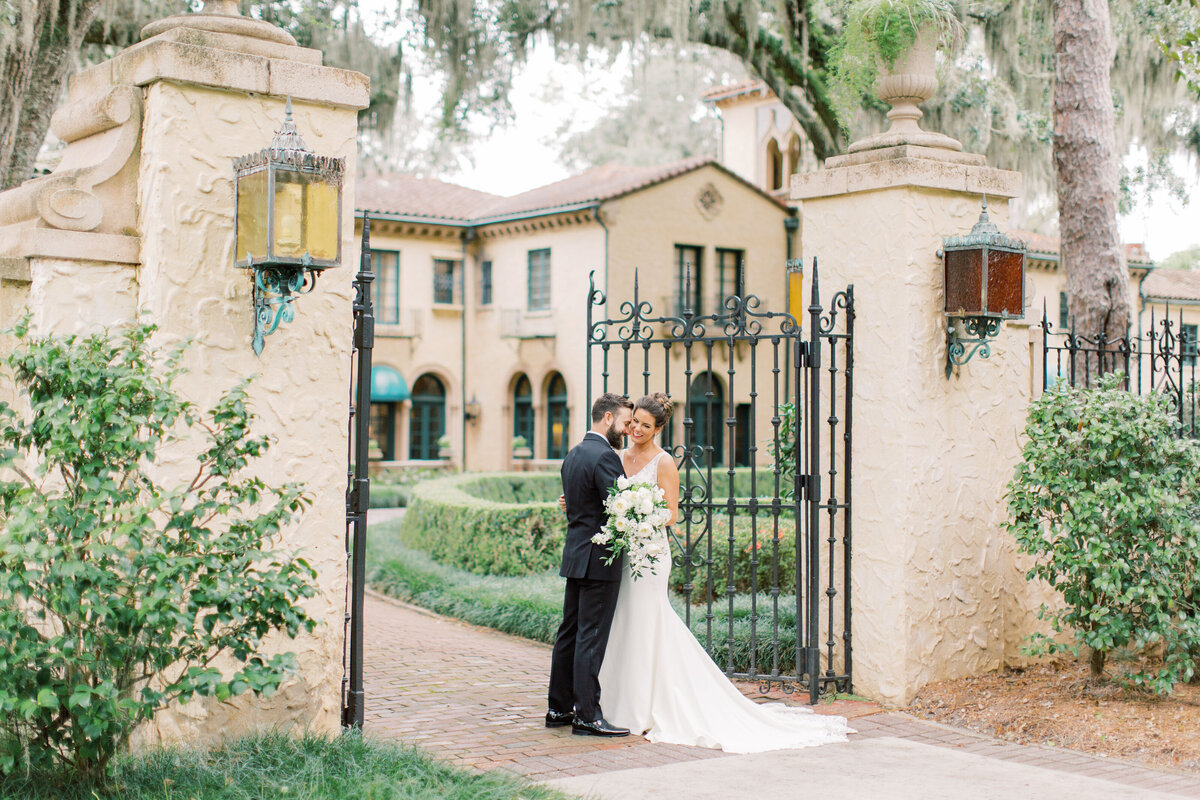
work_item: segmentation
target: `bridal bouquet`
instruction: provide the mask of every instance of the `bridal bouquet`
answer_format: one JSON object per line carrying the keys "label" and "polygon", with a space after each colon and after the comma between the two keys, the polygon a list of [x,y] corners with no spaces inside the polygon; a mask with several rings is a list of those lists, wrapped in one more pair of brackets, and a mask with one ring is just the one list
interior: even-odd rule
{"label": "bridal bouquet", "polygon": [[607,518],[604,528],[590,539],[596,545],[608,545],[611,553],[603,562],[610,565],[623,553],[627,553],[632,576],[639,579],[647,570],[652,571],[659,558],[670,554],[666,538],[665,527],[670,515],[662,488],[653,483],[632,481],[626,477],[620,477],[610,490],[604,504]]}

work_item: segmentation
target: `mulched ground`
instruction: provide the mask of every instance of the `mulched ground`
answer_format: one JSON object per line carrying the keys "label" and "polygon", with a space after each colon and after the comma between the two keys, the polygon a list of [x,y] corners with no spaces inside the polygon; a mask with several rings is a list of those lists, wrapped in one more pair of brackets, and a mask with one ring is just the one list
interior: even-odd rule
{"label": "mulched ground", "polygon": [[1087,661],[1060,661],[925,686],[907,711],[914,715],[1019,743],[1061,747],[1093,754],[1119,757],[1151,764],[1200,771],[1200,685],[1180,685],[1171,696],[1163,697],[1123,688],[1111,681],[1096,685],[1089,680]]}

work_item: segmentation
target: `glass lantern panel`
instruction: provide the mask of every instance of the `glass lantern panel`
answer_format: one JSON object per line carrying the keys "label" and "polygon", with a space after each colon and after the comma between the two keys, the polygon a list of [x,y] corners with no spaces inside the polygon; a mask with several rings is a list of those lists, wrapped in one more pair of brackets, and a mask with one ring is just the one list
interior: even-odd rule
{"label": "glass lantern panel", "polygon": [[237,177],[237,192],[236,245],[235,251],[237,263],[243,263],[251,256],[255,262],[264,260],[268,254],[267,246],[268,198],[268,174],[265,169],[248,175]]}
{"label": "glass lantern panel", "polygon": [[307,218],[308,250],[314,259],[325,261],[335,261],[339,254],[339,224],[340,220],[339,197],[340,191],[338,185],[320,180],[319,176],[305,176],[309,179],[306,185],[305,213]]}
{"label": "glass lantern panel", "polygon": [[982,251],[978,249],[946,251],[944,259],[945,314],[979,314],[982,310]]}
{"label": "glass lantern panel", "polygon": [[303,212],[305,175],[285,169],[276,169],[275,174],[274,201],[273,256],[281,258],[302,258],[305,252],[303,232],[304,218]]}
{"label": "glass lantern panel", "polygon": [[787,310],[793,317],[798,325],[803,325],[804,306],[803,301],[803,271],[797,269],[787,271]]}
{"label": "glass lantern panel", "polygon": [[1024,296],[1023,255],[1018,252],[990,250],[988,254],[987,309],[990,313],[1020,317],[1024,315]]}

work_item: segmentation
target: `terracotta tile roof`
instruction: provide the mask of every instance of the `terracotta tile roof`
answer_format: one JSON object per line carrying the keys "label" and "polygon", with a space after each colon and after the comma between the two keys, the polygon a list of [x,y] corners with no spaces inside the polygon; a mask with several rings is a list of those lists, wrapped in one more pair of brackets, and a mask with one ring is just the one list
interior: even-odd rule
{"label": "terracotta tile roof", "polygon": [[435,220],[466,222],[504,198],[442,181],[397,173],[362,176],[356,182],[355,210],[429,218]]}
{"label": "terracotta tile roof", "polygon": [[[1060,243],[1059,237],[1050,235],[1018,230],[1013,230],[1008,233],[1014,237],[1025,241],[1030,255],[1048,256],[1042,260],[1058,262]],[[1143,243],[1127,243],[1123,245],[1128,265],[1143,268],[1152,266],[1152,261]]]}
{"label": "terracotta tile roof", "polygon": [[755,95],[762,97],[774,95],[762,80],[748,80],[735,84],[711,89],[700,96],[703,102],[717,104],[734,100],[744,96]]}
{"label": "terracotta tile roof", "polygon": [[[601,203],[651,186],[706,166],[712,166],[745,183],[742,179],[718,164],[711,157],[703,156],[658,166],[637,167],[614,164],[602,165],[563,180],[510,197],[487,194],[440,181],[401,175],[373,176],[359,179],[355,204],[357,209],[469,224],[485,224],[503,219],[550,214]],[[782,208],[786,207],[782,200],[759,192]]]}
{"label": "terracotta tile roof", "polygon": [[671,164],[647,167],[638,167],[615,164],[602,165],[565,179],[500,201],[485,212],[479,221],[533,212],[546,213],[579,205],[603,202],[637,191],[708,165],[719,166],[710,156],[688,158]]}
{"label": "terracotta tile roof", "polygon": [[1142,283],[1142,292],[1148,298],[1154,299],[1175,300],[1200,301],[1200,272],[1177,269],[1159,269],[1151,272]]}

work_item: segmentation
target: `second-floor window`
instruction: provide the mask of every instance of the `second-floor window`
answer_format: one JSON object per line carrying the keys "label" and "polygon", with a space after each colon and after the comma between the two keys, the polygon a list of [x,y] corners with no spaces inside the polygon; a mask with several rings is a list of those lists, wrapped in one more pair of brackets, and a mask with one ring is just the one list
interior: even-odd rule
{"label": "second-floor window", "polygon": [[718,248],[716,252],[717,259],[716,290],[714,295],[715,313],[721,313],[725,311],[724,303],[725,299],[731,296],[741,296],[745,295],[744,274],[744,250]]}
{"label": "second-floor window", "polygon": [[549,248],[528,251],[528,311],[549,309],[550,305],[550,289],[551,285],[550,258],[551,252]]}
{"label": "second-floor window", "polygon": [[699,246],[675,244],[676,273],[677,279],[675,294],[676,314],[682,314],[685,306],[694,314],[701,314],[702,259],[703,249]]}
{"label": "second-floor window", "polygon": [[375,320],[380,324],[396,324],[400,323],[399,300],[399,251],[371,250],[372,266],[376,276],[374,284],[373,303]]}
{"label": "second-floor window", "polygon": [[493,300],[493,273],[491,260],[485,260],[480,263],[479,274],[479,305],[484,306],[492,305]]}
{"label": "second-floor window", "polygon": [[461,262],[457,260],[445,259],[434,259],[434,304],[457,304],[461,302]]}

